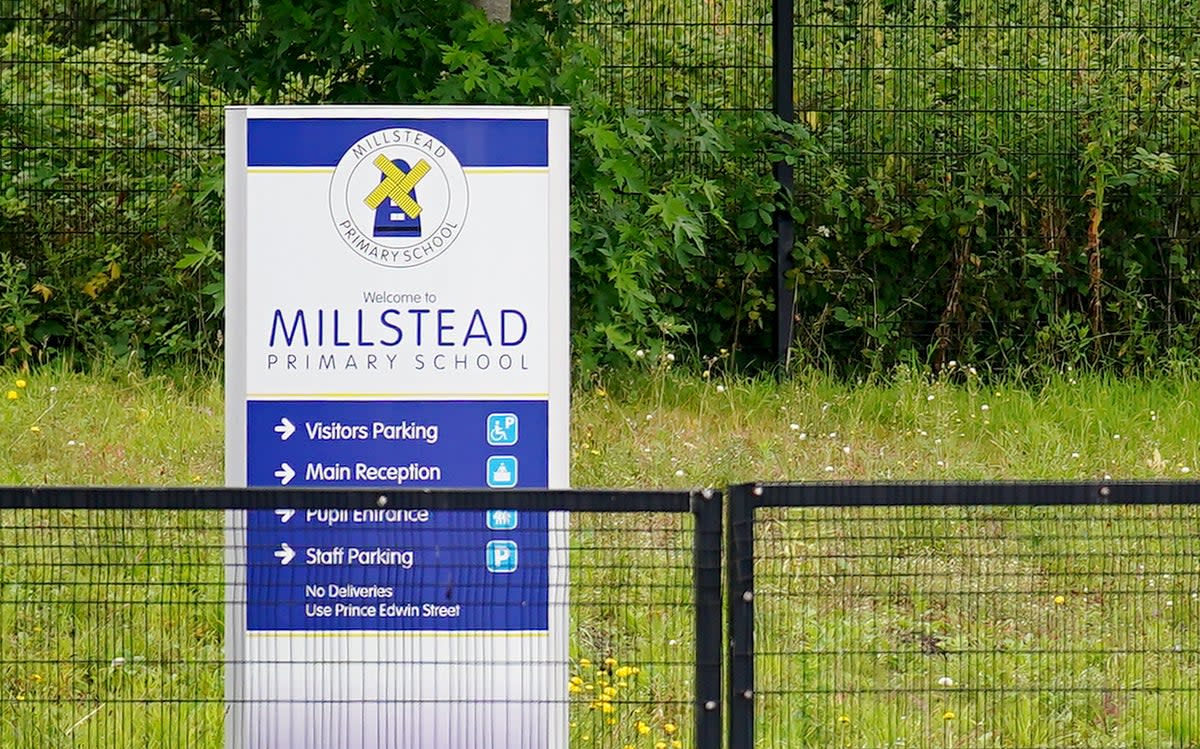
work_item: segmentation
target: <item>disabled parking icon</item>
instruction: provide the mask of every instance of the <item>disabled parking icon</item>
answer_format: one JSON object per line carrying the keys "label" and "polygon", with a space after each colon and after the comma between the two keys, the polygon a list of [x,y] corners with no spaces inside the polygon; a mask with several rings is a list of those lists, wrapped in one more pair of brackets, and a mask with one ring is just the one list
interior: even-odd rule
{"label": "disabled parking icon", "polygon": [[516,444],[518,440],[519,426],[519,420],[516,414],[510,413],[492,413],[487,416],[487,441],[490,446],[506,446]]}

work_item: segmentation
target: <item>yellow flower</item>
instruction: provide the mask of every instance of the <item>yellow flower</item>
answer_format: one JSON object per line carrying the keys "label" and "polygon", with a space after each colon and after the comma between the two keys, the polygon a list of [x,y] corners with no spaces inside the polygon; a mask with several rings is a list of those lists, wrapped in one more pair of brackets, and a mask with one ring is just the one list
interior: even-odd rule
{"label": "yellow flower", "polygon": [[651,729],[649,725],[642,720],[638,720],[635,724],[635,729],[638,734],[643,735],[648,734]]}
{"label": "yellow flower", "polygon": [[27,382],[23,379],[17,379],[15,382],[17,388],[24,388],[27,386]]}
{"label": "yellow flower", "polygon": [[33,673],[30,677],[31,681],[35,682],[35,683],[43,681],[43,676],[38,673]]}
{"label": "yellow flower", "polygon": [[633,669],[629,666],[622,666],[616,669],[615,674],[617,677],[623,679],[628,677],[634,673]]}
{"label": "yellow flower", "polygon": [[1060,605],[1064,604],[1066,600],[1064,595],[1055,595],[1054,602],[1056,605]]}
{"label": "yellow flower", "polygon": [[681,741],[677,739],[671,741],[671,746],[675,749],[680,749],[683,745]]}
{"label": "yellow flower", "polygon": [[610,697],[617,695],[617,689],[610,686],[608,686],[603,689],[603,695]]}
{"label": "yellow flower", "polygon": [[600,709],[604,713],[609,714],[615,712],[616,710],[615,706],[608,702],[603,702]]}
{"label": "yellow flower", "polygon": [[850,722],[850,717],[844,714],[839,716],[837,720],[839,724],[844,725],[848,725]]}
{"label": "yellow flower", "polygon": [[618,661],[615,658],[609,657],[604,660],[604,665],[611,669],[617,665]]}
{"label": "yellow flower", "polygon": [[569,693],[574,694],[583,691],[581,687],[576,684],[572,683],[568,685],[568,689]]}
{"label": "yellow flower", "polygon": [[664,732],[669,735],[674,734],[679,728],[673,723],[667,722],[663,727]]}
{"label": "yellow flower", "polygon": [[943,720],[948,721],[952,720],[956,717],[954,711],[946,710],[943,715]]}
{"label": "yellow flower", "polygon": [[655,749],[667,749],[668,744],[664,741],[659,741],[655,743]]}
{"label": "yellow flower", "polygon": [[17,390],[9,390],[6,394],[7,400],[15,400],[19,397]]}
{"label": "yellow flower", "polygon": [[40,432],[40,426],[36,425],[32,425],[30,428],[30,432],[36,433]]}
{"label": "yellow flower", "polygon": [[579,686],[583,684],[583,680],[580,676],[576,675],[570,678],[570,683]]}
{"label": "yellow flower", "polygon": [[589,659],[585,658],[581,658],[579,661],[579,666],[582,668],[591,668],[592,663]]}

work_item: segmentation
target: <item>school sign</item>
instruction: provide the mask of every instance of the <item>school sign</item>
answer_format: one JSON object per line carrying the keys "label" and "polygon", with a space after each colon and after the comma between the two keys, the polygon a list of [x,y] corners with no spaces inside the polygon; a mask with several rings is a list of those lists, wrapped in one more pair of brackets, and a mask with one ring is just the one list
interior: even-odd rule
{"label": "school sign", "polygon": [[[567,110],[558,108],[234,107],[227,110],[227,400],[226,471],[231,486],[430,488],[565,488],[568,483],[568,184]],[[559,747],[565,745],[566,624],[564,520],[544,513],[397,510],[379,509],[231,513],[228,524],[227,694],[230,708],[227,745],[232,749]]]}

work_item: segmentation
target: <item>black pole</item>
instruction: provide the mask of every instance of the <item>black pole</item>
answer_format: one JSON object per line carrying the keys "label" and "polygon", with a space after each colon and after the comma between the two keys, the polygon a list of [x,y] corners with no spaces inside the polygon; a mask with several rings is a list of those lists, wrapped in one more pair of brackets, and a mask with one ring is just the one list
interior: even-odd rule
{"label": "black pole", "polygon": [[[786,371],[793,338],[795,293],[786,276],[793,268],[792,255],[794,240],[794,228],[788,204],[794,185],[793,167],[780,159],[773,164],[773,174],[780,187],[781,206],[775,211],[773,222],[775,235],[776,362],[781,373]],[[793,95],[794,83],[794,0],[772,0],[773,96],[773,110],[778,118],[789,124],[794,122],[795,112]]]}
{"label": "black pole", "polygon": [[742,485],[729,488],[727,501],[728,515],[725,526],[726,538],[726,568],[729,671],[728,690],[729,732],[728,749],[754,749],[754,606],[754,542],[753,527],[755,486]]}
{"label": "black pole", "polygon": [[722,679],[723,650],[722,615],[722,538],[723,508],[720,492],[706,489],[692,494],[692,510],[695,521],[695,541],[693,547],[693,580],[695,608],[695,745],[696,749],[721,749],[723,742],[721,699],[723,686]]}

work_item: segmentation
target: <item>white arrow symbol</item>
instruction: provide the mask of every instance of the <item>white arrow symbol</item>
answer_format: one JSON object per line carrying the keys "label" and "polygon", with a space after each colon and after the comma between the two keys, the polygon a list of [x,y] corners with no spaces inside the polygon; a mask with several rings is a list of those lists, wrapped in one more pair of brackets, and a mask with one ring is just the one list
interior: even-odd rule
{"label": "white arrow symbol", "polygon": [[274,472],[274,477],[281,479],[281,485],[287,485],[295,475],[295,470],[287,463],[281,463],[280,469]]}
{"label": "white arrow symbol", "polygon": [[295,514],[297,510],[291,509],[278,509],[273,512],[279,516],[282,523],[287,523]]}
{"label": "white arrow symbol", "polygon": [[281,564],[285,565],[289,564],[296,555],[296,552],[285,542],[280,544],[280,550],[274,552],[274,556],[279,559]]}
{"label": "white arrow symbol", "polygon": [[295,432],[296,428],[294,424],[286,417],[282,417],[280,423],[274,427],[274,431],[279,433],[282,441],[286,441]]}

